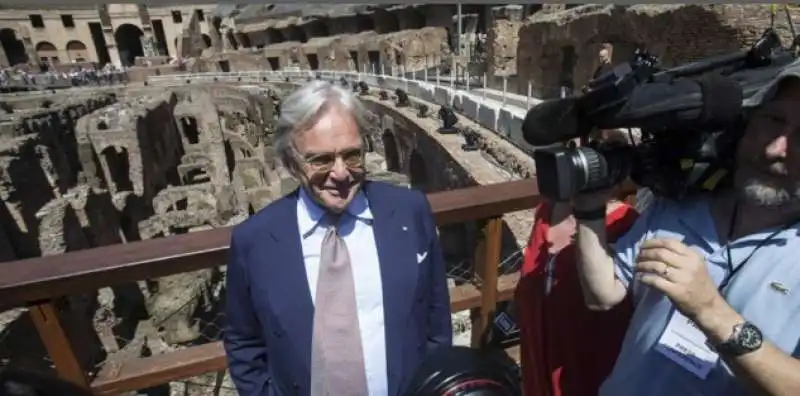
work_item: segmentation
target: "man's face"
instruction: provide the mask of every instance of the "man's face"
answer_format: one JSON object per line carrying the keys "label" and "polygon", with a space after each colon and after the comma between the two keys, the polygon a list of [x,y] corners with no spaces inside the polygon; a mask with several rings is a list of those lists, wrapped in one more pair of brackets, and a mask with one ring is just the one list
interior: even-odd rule
{"label": "man's face", "polygon": [[739,145],[737,156],[736,186],[747,201],[760,206],[777,207],[800,201],[800,79],[793,78],[783,83],[775,97],[756,110]]}
{"label": "man's face", "polygon": [[606,49],[601,49],[599,52],[598,57],[599,55],[599,59],[602,63],[606,63],[610,61],[609,51]]}
{"label": "man's face", "polygon": [[297,167],[302,184],[316,201],[334,213],[341,213],[354,198],[365,177],[363,144],[356,121],[349,111],[336,104],[322,110],[322,114],[309,129],[299,132],[294,143],[299,154]]}

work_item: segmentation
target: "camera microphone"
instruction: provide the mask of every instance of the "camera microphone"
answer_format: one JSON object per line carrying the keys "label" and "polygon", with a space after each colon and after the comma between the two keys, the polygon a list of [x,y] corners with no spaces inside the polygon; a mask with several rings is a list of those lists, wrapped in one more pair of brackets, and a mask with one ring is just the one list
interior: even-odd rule
{"label": "camera microphone", "polygon": [[593,126],[601,129],[624,128],[648,128],[663,129],[701,128],[708,126],[726,125],[739,119],[743,101],[743,88],[736,79],[714,73],[710,73],[697,78],[648,83],[634,87],[623,101],[613,96],[626,93],[617,90],[608,95],[591,92],[587,95],[546,101],[532,108],[526,115],[521,127],[524,139],[530,144],[536,146],[545,146],[587,135]]}
{"label": "camera microphone", "polygon": [[582,134],[578,125],[581,118],[578,113],[577,106],[578,97],[571,97],[562,99],[547,100],[531,108],[527,113],[522,123],[521,128],[524,140],[534,146],[545,146],[578,137]]}

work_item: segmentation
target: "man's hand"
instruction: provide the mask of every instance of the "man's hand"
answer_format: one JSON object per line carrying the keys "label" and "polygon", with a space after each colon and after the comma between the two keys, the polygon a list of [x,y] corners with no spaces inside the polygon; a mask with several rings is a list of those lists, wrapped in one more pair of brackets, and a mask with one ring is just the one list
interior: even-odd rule
{"label": "man's hand", "polygon": [[642,244],[635,269],[639,272],[641,282],[650,286],[664,293],[673,303],[679,311],[689,318],[695,319],[719,306],[724,300],[709,275],[705,260],[698,252],[677,240],[664,238],[647,240]]}

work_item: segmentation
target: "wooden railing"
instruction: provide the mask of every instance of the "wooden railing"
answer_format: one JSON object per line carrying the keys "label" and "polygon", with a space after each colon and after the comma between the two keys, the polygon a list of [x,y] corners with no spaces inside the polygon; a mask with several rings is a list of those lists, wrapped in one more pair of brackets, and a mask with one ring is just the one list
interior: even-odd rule
{"label": "wooden railing", "polygon": [[[230,227],[131,243],[101,247],[52,256],[2,263],[3,274],[0,278],[0,300],[4,307],[26,305],[30,307],[30,315],[59,376],[72,382],[91,389],[98,395],[108,395],[145,388],[226,369],[226,358],[220,342],[214,342],[149,357],[104,365],[94,379],[88,378],[86,368],[80,366],[73,345],[59,322],[54,301],[64,296],[95,291],[100,288],[218,266],[226,262],[230,235]],[[532,208],[540,201],[535,180],[524,180],[436,193],[428,195],[438,225],[486,219],[483,235],[476,250],[476,270],[481,280],[480,284],[464,284],[450,289],[451,311],[472,310],[472,344],[476,346],[489,327],[497,301],[510,300],[519,275],[497,275],[501,252],[502,223],[501,216],[505,213]]]}

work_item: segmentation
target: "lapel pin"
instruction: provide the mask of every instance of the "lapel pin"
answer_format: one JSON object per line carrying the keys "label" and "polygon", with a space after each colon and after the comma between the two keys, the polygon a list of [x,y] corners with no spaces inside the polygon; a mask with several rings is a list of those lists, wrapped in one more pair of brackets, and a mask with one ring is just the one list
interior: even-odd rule
{"label": "lapel pin", "polygon": [[403,226],[401,227],[402,231],[406,231],[409,229],[405,226]]}
{"label": "lapel pin", "polygon": [[778,292],[784,295],[789,295],[790,291],[787,287],[782,284],[778,282],[770,282],[770,287],[777,292]]}

